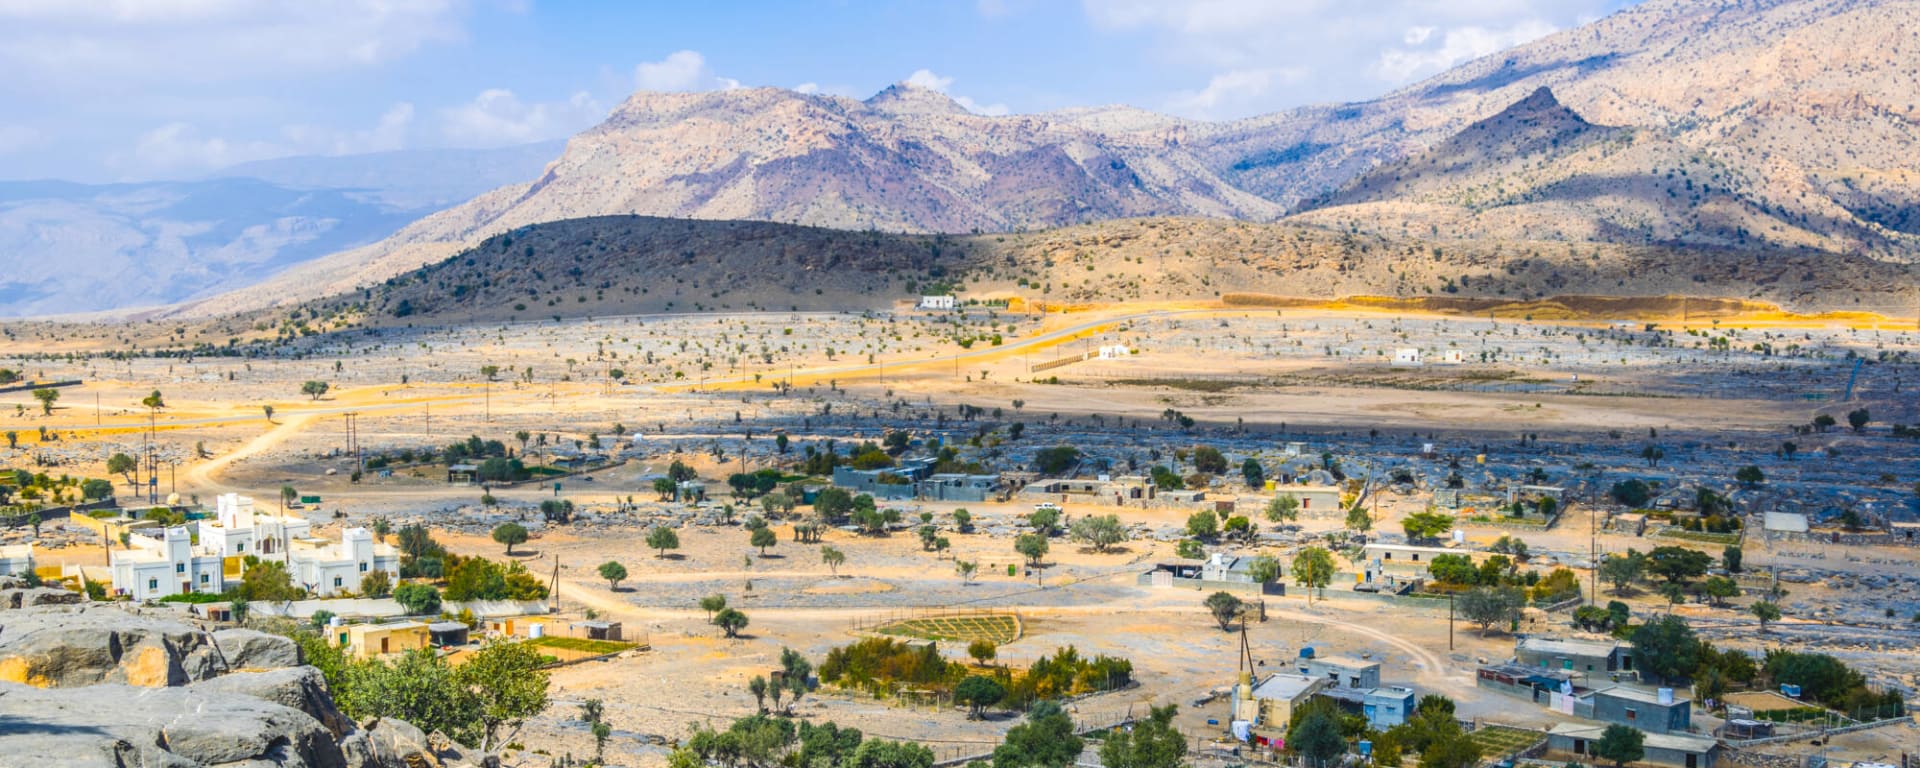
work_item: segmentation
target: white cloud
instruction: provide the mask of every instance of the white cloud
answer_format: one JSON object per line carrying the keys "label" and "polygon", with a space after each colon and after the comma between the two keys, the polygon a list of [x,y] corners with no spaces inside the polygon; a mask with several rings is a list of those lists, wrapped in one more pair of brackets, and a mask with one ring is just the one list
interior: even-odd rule
{"label": "white cloud", "polygon": [[401,57],[432,43],[461,39],[470,3],[466,0],[338,0],[322,3],[267,0],[0,0],[0,68],[32,75],[45,81],[86,82],[109,78],[151,81],[190,77],[199,82],[263,78],[292,72],[333,70],[377,64]]}
{"label": "white cloud", "polygon": [[798,93],[805,94],[814,94],[820,92],[820,87],[818,83],[812,82],[806,82],[795,86],[792,90]]}
{"label": "white cloud", "polygon": [[24,125],[0,124],[0,155],[10,154],[24,150],[36,144],[39,137],[38,132],[32,128]]}
{"label": "white cloud", "polygon": [[1010,113],[1009,107],[1002,103],[982,104],[969,97],[951,94],[948,90],[955,78],[937,75],[928,69],[922,68],[911,74],[903,83],[907,85],[946,94],[965,109],[973,113],[990,116],[1003,116]]}
{"label": "white cloud", "polygon": [[[1475,26],[1460,27],[1446,30],[1438,46],[1401,48],[1382,52],[1376,70],[1381,79],[1391,83],[1405,82],[1420,77],[1436,74],[1452,66],[1536,39],[1557,31],[1553,25],[1538,20],[1528,20],[1501,31]],[[1418,46],[1427,41],[1427,36],[1417,41],[1410,40],[1408,46]]]}
{"label": "white cloud", "polygon": [[1146,37],[1149,53],[1168,72],[1189,74],[1193,87],[1163,94],[1165,108],[1196,117],[1227,117],[1270,111],[1309,102],[1362,99],[1452,66],[1581,22],[1635,0],[1210,0],[1081,0],[1082,11],[1097,30]]}
{"label": "white cloud", "polygon": [[637,89],[647,91],[678,92],[721,90],[730,90],[743,87],[739,80],[718,76],[709,68],[703,55],[697,51],[681,50],[670,54],[660,61],[641,63],[635,67],[634,78]]}
{"label": "white cloud", "polygon": [[342,155],[392,151],[406,148],[412,144],[416,112],[415,106],[407,101],[392,106],[382,115],[374,126],[365,130],[343,131],[328,127],[299,124],[284,127],[281,132],[292,147],[302,154]]}
{"label": "white cloud", "polygon": [[138,138],[130,155],[119,154],[109,160],[110,165],[125,171],[159,176],[200,172],[246,162],[291,154],[288,147],[270,142],[229,140],[221,137],[202,136],[197,126],[184,122],[172,122],[146,132]]}
{"label": "white cloud", "polygon": [[1214,75],[1205,87],[1176,96],[1173,102],[1180,113],[1201,116],[1214,116],[1234,108],[1260,103],[1261,98],[1271,93],[1275,86],[1296,83],[1307,77],[1306,70],[1298,68],[1263,68],[1265,69],[1234,70]]}
{"label": "white cloud", "polygon": [[567,102],[545,103],[527,103],[507,89],[490,89],[480,93],[472,102],[440,112],[440,133],[447,145],[465,147],[503,146],[569,136],[604,118],[607,110],[587,92],[576,93]]}

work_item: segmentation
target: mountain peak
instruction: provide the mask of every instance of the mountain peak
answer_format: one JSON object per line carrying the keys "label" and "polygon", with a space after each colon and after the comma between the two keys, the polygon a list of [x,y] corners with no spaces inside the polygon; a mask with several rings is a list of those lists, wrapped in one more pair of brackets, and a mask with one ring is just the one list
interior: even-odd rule
{"label": "mountain peak", "polygon": [[865,101],[866,105],[879,112],[896,115],[963,115],[971,113],[955,100],[942,92],[908,82],[900,82],[889,86]]}

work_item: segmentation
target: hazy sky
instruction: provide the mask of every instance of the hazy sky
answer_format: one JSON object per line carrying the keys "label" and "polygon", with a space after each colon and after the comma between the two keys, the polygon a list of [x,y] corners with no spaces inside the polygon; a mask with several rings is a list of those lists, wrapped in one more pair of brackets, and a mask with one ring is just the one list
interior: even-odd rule
{"label": "hazy sky", "polygon": [[61,178],[93,181],[197,176],[232,163],[272,157],[438,147],[490,147],[561,137],[591,125],[635,89],[702,90],[750,85],[808,89],[863,98],[893,82],[911,81],[943,90],[976,111],[993,114],[1119,102],[1208,120],[1241,117],[1314,102],[1365,99],[1472,58],[1594,19],[1636,0],[836,0],[559,2],[555,0],[0,0],[0,179]]}

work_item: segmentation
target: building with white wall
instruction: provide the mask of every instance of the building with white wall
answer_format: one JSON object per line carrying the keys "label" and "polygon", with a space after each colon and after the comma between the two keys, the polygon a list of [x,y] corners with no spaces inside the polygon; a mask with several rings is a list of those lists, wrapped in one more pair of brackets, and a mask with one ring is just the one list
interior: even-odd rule
{"label": "building with white wall", "polygon": [[292,540],[307,538],[311,535],[311,524],[302,517],[258,511],[252,498],[233,493],[217,496],[215,520],[199,522],[199,536],[202,544],[228,557],[254,555],[263,560],[284,561]]}
{"label": "building with white wall", "polygon": [[950,295],[922,295],[917,308],[925,310],[954,310],[957,306],[957,297]]}
{"label": "building with white wall", "polygon": [[342,592],[359,590],[362,580],[375,571],[387,572],[392,583],[398,583],[400,554],[396,548],[376,541],[369,529],[356,527],[343,531],[339,542],[332,542],[311,537],[292,540],[288,553],[289,573],[295,585],[306,589],[317,596],[328,597]]}
{"label": "building with white wall", "polygon": [[27,542],[19,545],[0,546],[0,576],[22,576],[33,571],[34,567],[34,542]]}
{"label": "building with white wall", "polygon": [[1417,348],[1399,348],[1394,351],[1392,362],[1392,366],[1423,366],[1423,358],[1421,350]]}
{"label": "building with white wall", "polygon": [[193,543],[193,533],[185,525],[164,528],[155,535],[139,532],[129,534],[127,546],[111,552],[110,561],[114,591],[140,601],[187,593],[219,593],[224,591],[223,559],[219,550]]}

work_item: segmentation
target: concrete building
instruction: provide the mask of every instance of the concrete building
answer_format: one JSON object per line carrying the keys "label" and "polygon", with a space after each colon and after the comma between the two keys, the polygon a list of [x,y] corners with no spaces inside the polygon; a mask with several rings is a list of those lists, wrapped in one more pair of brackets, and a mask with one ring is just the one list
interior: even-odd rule
{"label": "concrete building", "polygon": [[1342,494],[1341,488],[1329,486],[1275,484],[1270,483],[1269,487],[1276,496],[1290,496],[1299,502],[1298,513],[1302,515],[1323,515],[1339,513]]}
{"label": "concrete building", "polygon": [[1571,672],[1592,679],[1596,676],[1604,678],[1608,673],[1633,671],[1634,667],[1631,647],[1614,641],[1579,640],[1544,637],[1529,637],[1516,642],[1515,659],[1519,665]]}
{"label": "concrete building", "polygon": [[1098,359],[1105,360],[1125,359],[1132,356],[1132,349],[1124,345],[1104,345],[1099,348],[1097,354]]}
{"label": "concrete building", "polygon": [[153,600],[171,595],[193,593],[218,593],[224,591],[223,559],[219,550],[210,547],[193,545],[193,533],[186,526],[173,526],[159,531],[157,536],[147,535],[145,531],[129,534],[127,546],[112,551],[109,559],[115,593],[126,595],[137,601]]}
{"label": "concrete building", "polygon": [[1463,555],[1474,561],[1476,565],[1487,558],[1491,553],[1463,549],[1370,542],[1363,547],[1364,557],[1371,559],[1379,559],[1384,567],[1407,567],[1425,570],[1437,555]]}
{"label": "concrete building", "polygon": [[259,512],[253,498],[229,492],[216,497],[216,514],[214,520],[198,522],[198,531],[201,544],[220,553],[225,557],[242,557],[252,554],[263,560],[284,561],[292,540],[310,537],[311,524],[302,517]]}
{"label": "concrete building", "polygon": [[916,308],[924,310],[954,310],[957,306],[957,297],[950,295],[922,295]]}
{"label": "concrete building", "polygon": [[1212,589],[1253,594],[1284,595],[1284,585],[1278,581],[1264,584],[1257,583],[1248,571],[1253,558],[1228,556],[1222,553],[1214,553],[1211,557],[1201,560],[1179,558],[1160,561],[1139,576],[1136,582],[1141,586],[1172,588]]}
{"label": "concrete building", "polygon": [[[1476,676],[1476,686],[1508,695],[1524,698],[1537,704],[1550,705],[1560,703],[1565,693],[1573,691],[1572,673],[1557,670],[1533,668],[1514,664],[1496,664],[1479,667]],[[1560,710],[1565,714],[1573,714],[1571,705]]]}
{"label": "concrete building", "polygon": [[1417,348],[1399,348],[1394,351],[1392,365],[1398,367],[1415,367],[1423,365],[1422,352]]}
{"label": "concrete building", "polygon": [[1283,740],[1294,708],[1331,686],[1327,678],[1288,674],[1274,674],[1255,686],[1243,672],[1242,682],[1236,686],[1233,707],[1233,718],[1237,724],[1244,723],[1250,741],[1258,746]]}
{"label": "concrete building", "polygon": [[[1677,768],[1714,768],[1721,748],[1717,740],[1710,737],[1676,733],[1647,733],[1643,742],[1644,757],[1636,763]],[[1563,723],[1548,730],[1547,757],[1553,761],[1570,760],[1592,763],[1597,762],[1592,750],[1605,731],[1606,725]]]}
{"label": "concrete building", "polygon": [[34,571],[34,542],[28,542],[18,545],[0,546],[0,576],[20,576]]}
{"label": "concrete building", "polygon": [[425,648],[432,644],[432,634],[427,623],[415,621],[403,621],[383,624],[358,624],[330,627],[327,634],[328,644],[345,649],[348,656],[355,658],[367,658]]}
{"label": "concrete building", "polygon": [[1327,678],[1336,686],[1355,689],[1378,689],[1381,684],[1380,675],[1381,663],[1340,656],[1298,658],[1296,664],[1299,674]]}
{"label": "concrete building", "polygon": [[951,473],[933,474],[917,484],[918,495],[920,499],[940,501],[985,502],[999,490],[1001,483],[999,475],[975,475]]}
{"label": "concrete building", "polygon": [[400,553],[392,546],[375,542],[372,534],[367,528],[351,528],[342,532],[340,541],[335,543],[311,537],[293,540],[287,553],[290,575],[294,583],[321,597],[359,590],[362,580],[375,571],[387,572],[391,584],[398,584]]}
{"label": "concrete building", "polygon": [[1411,717],[1416,706],[1416,695],[1413,689],[1400,686],[1389,686],[1368,690],[1364,695],[1363,713],[1372,728],[1382,730],[1403,724]]}
{"label": "concrete building", "polygon": [[1684,732],[1691,730],[1691,701],[1677,698],[1672,688],[1660,688],[1655,692],[1623,687],[1613,687],[1593,692],[1577,705],[1575,714],[1586,714],[1580,711],[1591,706],[1591,713],[1585,716],[1604,722],[1630,725],[1652,734]]}

